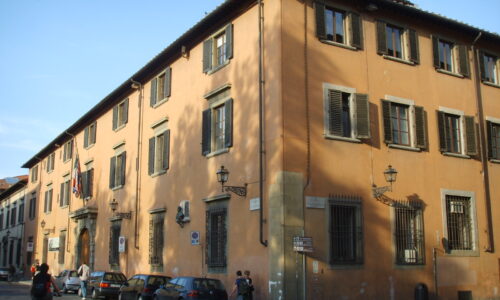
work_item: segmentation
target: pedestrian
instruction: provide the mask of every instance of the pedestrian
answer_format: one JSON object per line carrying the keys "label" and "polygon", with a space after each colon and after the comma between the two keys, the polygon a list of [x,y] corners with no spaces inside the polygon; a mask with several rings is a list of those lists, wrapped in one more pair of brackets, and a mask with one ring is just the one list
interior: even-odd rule
{"label": "pedestrian", "polygon": [[236,273],[237,279],[236,277],[235,283],[231,292],[229,296],[230,298],[236,291],[237,293],[237,300],[249,300],[250,287],[245,277],[242,276],[242,273],[239,269]]}
{"label": "pedestrian", "polygon": [[246,280],[249,286],[248,300],[253,300],[253,293],[254,289],[253,282],[250,276],[250,272],[249,270],[245,270],[244,273],[244,277]]}
{"label": "pedestrian", "polygon": [[39,272],[34,276],[32,283],[31,291],[30,293],[33,300],[51,300],[52,298],[51,286],[53,287],[55,292],[59,295],[60,291],[57,286],[53,277],[48,273],[49,267],[46,263],[42,263],[39,268]]}
{"label": "pedestrian", "polygon": [[82,300],[85,300],[87,296],[87,287],[90,270],[88,266],[86,265],[86,261],[83,261],[81,266],[80,266],[78,270],[78,274],[80,279],[81,290],[82,296]]}
{"label": "pedestrian", "polygon": [[16,270],[15,266],[11,264],[9,267],[8,272],[8,281],[11,282],[14,280],[14,275],[15,277]]}

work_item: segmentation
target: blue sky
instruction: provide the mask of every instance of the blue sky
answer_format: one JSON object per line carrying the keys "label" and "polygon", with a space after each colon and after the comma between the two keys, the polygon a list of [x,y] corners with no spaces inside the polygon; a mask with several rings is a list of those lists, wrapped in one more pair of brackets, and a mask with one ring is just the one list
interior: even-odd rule
{"label": "blue sky", "polygon": [[[199,0],[183,1],[149,0],[140,1],[128,0],[0,0],[0,178],[25,174],[28,170],[20,168],[23,164],[146,63],[223,1],[219,0]],[[489,31],[500,33],[500,0],[413,0],[418,7],[452,18]]]}

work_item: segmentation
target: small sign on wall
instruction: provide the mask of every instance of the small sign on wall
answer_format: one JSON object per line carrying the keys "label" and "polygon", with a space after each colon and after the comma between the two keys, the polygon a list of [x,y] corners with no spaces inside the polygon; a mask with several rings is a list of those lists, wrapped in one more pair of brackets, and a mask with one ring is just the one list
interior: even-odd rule
{"label": "small sign on wall", "polygon": [[33,252],[34,243],[32,242],[27,242],[27,246],[26,251],[29,252]]}
{"label": "small sign on wall", "polygon": [[250,199],[250,209],[251,211],[255,210],[259,210],[260,208],[260,199],[258,198],[252,198],[254,199]]}
{"label": "small sign on wall", "polygon": [[126,238],[124,236],[120,236],[118,240],[118,252],[123,253],[126,251]]}
{"label": "small sign on wall", "polygon": [[200,243],[200,235],[199,231],[191,231],[190,236],[191,240],[191,244],[194,245],[199,245]]}
{"label": "small sign on wall", "polygon": [[58,251],[59,249],[59,237],[54,237],[56,238],[49,238],[48,243],[48,251]]}

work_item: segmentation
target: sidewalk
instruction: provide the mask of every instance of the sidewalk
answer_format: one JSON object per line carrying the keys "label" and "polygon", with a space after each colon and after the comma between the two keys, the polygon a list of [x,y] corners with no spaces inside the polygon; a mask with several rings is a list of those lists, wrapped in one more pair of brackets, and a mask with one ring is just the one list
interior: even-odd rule
{"label": "sidewalk", "polygon": [[25,285],[30,286],[32,282],[32,280],[31,279],[25,280],[27,279],[20,279],[22,280],[8,281],[0,281],[0,285]]}

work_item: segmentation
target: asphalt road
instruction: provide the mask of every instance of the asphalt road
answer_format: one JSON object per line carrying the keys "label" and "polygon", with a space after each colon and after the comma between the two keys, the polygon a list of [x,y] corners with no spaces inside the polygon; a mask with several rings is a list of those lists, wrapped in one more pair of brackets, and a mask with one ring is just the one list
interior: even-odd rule
{"label": "asphalt road", "polygon": [[[4,281],[0,281],[0,300],[32,300],[29,294],[31,281],[12,282],[12,283]],[[64,294],[60,297],[54,297],[53,300],[78,300],[82,299],[75,294]]]}

